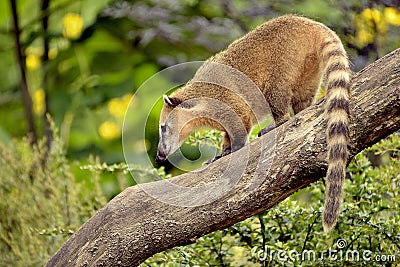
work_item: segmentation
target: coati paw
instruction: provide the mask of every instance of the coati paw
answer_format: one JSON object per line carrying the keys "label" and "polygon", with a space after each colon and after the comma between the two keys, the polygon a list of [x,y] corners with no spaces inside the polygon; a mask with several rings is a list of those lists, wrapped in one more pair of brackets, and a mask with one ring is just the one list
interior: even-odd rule
{"label": "coati paw", "polygon": [[224,149],[221,154],[221,158],[223,156],[229,155],[228,154],[232,153],[232,151],[231,147],[228,147]]}

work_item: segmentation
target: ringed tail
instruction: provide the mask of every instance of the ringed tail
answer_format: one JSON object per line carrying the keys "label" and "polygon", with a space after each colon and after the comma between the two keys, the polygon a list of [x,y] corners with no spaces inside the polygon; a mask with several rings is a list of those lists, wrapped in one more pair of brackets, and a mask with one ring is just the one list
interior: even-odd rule
{"label": "ringed tail", "polygon": [[343,184],[346,173],[346,168],[349,152],[348,153],[349,133],[349,110],[350,84],[350,78],[351,74],[348,57],[340,40],[333,32],[325,41],[322,45],[322,53],[323,59],[326,63],[326,92],[325,110],[327,118],[327,128],[326,132],[327,142],[327,156],[328,168],[326,176],[327,181],[325,201],[325,205],[323,215],[323,227],[325,232],[328,232],[335,227],[339,215],[342,198]]}

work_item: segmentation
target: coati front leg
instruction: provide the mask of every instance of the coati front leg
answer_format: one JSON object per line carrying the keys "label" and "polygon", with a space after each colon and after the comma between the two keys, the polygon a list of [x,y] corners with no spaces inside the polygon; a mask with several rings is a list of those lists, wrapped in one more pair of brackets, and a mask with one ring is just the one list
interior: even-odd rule
{"label": "coati front leg", "polygon": [[247,138],[247,134],[237,135],[239,134],[234,135],[233,133],[232,138],[231,138],[227,132],[224,132],[223,135],[222,147],[222,151],[221,154],[207,161],[206,164],[209,164],[221,158],[222,157],[227,155],[238,150],[244,146],[246,142]]}

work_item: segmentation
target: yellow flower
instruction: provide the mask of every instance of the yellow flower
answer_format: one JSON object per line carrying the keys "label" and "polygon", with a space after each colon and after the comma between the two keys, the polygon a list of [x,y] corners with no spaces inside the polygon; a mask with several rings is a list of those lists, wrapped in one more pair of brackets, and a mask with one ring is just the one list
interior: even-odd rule
{"label": "yellow flower", "polygon": [[132,95],[133,94],[127,94],[120,98],[115,98],[109,101],[108,105],[108,109],[110,113],[111,114],[115,117],[117,118],[122,117],[124,116],[130,102]]}
{"label": "yellow flower", "polygon": [[[39,47],[34,47],[30,46],[25,49],[26,59],[26,67],[31,70],[37,69],[41,64],[41,58],[43,55],[43,48]],[[58,53],[58,50],[55,46],[49,49],[48,55],[49,59],[55,59]]]}
{"label": "yellow flower", "polygon": [[374,36],[373,32],[369,31],[365,29],[362,29],[358,31],[357,30],[356,37],[358,41],[360,46],[363,47],[374,42]]}
{"label": "yellow flower", "polygon": [[121,128],[115,123],[111,121],[104,121],[100,126],[98,130],[100,136],[106,139],[115,139],[120,137],[121,135]]}
{"label": "yellow flower", "polygon": [[33,110],[35,114],[39,115],[43,115],[45,108],[45,93],[43,89],[39,89],[35,91],[33,95]]}
{"label": "yellow flower", "polygon": [[385,20],[383,20],[382,15],[382,13],[377,9],[371,9],[367,8],[362,11],[361,15],[364,19],[364,21],[367,25],[368,27],[372,28],[376,28],[376,30],[380,33],[385,33],[387,30],[387,25]]}
{"label": "yellow flower", "polygon": [[[127,94],[125,94],[122,98],[122,100],[126,106],[127,108],[133,96],[133,94],[129,93]],[[134,101],[136,99],[133,99],[133,103]]]}
{"label": "yellow flower", "polygon": [[355,21],[356,31],[355,38],[351,42],[357,46],[361,48],[366,46],[369,44],[374,43],[377,37],[384,35],[387,31],[388,25],[382,14],[382,12],[376,9],[365,8],[361,13],[356,16]]}
{"label": "yellow flower", "polygon": [[110,100],[108,104],[108,109],[110,113],[111,114],[116,117],[120,117],[124,116],[125,112],[125,109],[122,101],[118,98],[113,98],[115,99]]}
{"label": "yellow flower", "polygon": [[378,23],[381,21],[381,14],[379,10],[375,9],[365,8],[361,13],[361,14],[365,19],[374,21]]}
{"label": "yellow flower", "polygon": [[32,54],[28,54],[26,57],[26,65],[27,69],[33,70],[39,68],[41,64],[41,61],[39,56]]}
{"label": "yellow flower", "polygon": [[56,48],[50,48],[49,53],[48,51],[48,55],[49,59],[53,59],[57,57],[58,53],[58,49]]}
{"label": "yellow flower", "polygon": [[78,14],[74,13],[69,13],[64,16],[62,21],[63,25],[63,33],[64,37],[71,39],[75,39],[79,38],[82,32],[83,26],[83,21],[82,17]]}
{"label": "yellow flower", "polygon": [[384,17],[386,21],[390,24],[397,26],[400,26],[400,12],[396,9],[392,7],[386,7],[384,10]]}

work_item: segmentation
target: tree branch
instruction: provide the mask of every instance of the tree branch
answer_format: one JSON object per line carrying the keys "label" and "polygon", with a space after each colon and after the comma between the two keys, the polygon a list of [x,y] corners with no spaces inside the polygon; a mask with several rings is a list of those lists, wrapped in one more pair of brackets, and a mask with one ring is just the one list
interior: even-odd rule
{"label": "tree branch", "polygon": [[35,128],[34,119],[32,108],[32,100],[28,88],[27,80],[25,70],[25,64],[22,51],[22,47],[20,39],[20,31],[18,17],[17,9],[16,0],[10,0],[10,3],[13,21],[14,31],[14,39],[16,47],[16,51],[19,69],[20,69],[21,79],[20,86],[22,102],[23,102],[25,109],[25,115],[28,126],[28,135],[30,139],[31,144],[37,144],[37,136]]}
{"label": "tree branch", "polygon": [[[110,266],[128,266],[137,265],[154,254],[175,246],[191,243],[199,237],[216,230],[223,229],[251,216],[266,210],[279,203],[296,191],[325,176],[327,166],[326,162],[325,125],[323,103],[319,103],[303,111],[276,129],[276,154],[274,159],[271,145],[260,151],[261,142],[269,142],[274,139],[271,132],[257,139],[244,148],[215,162],[204,169],[175,177],[170,179],[128,188],[117,196],[78,230],[60,249],[46,266],[85,266],[89,265]],[[351,100],[351,145],[350,152],[352,156],[400,128],[400,48],[359,72],[353,78],[353,94]],[[239,164],[247,155],[249,150],[249,158],[246,168],[241,177],[231,190],[210,204],[200,206],[188,207],[167,204],[151,197],[146,192],[161,192],[165,199],[196,199],[196,194],[185,195],[167,190],[167,182],[193,188],[214,182],[231,160],[235,164]],[[260,156],[262,162],[271,160],[272,165],[269,171],[261,171],[258,167]],[[257,177],[265,180],[256,188],[249,188]],[[231,179],[240,178],[230,175]]]}
{"label": "tree branch", "polygon": [[52,137],[51,125],[47,117],[50,113],[49,105],[50,101],[49,99],[48,80],[49,56],[49,44],[50,40],[48,30],[48,22],[50,14],[49,11],[50,0],[42,0],[41,7],[42,20],[43,42],[42,68],[43,72],[42,85],[43,90],[45,94],[45,99],[44,104],[45,108],[43,116],[44,124],[44,131],[46,138],[46,147],[49,152],[50,148]]}

